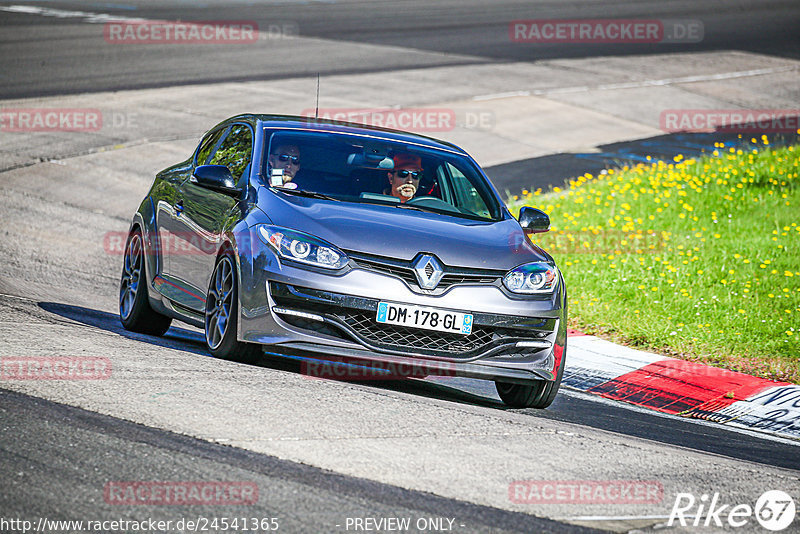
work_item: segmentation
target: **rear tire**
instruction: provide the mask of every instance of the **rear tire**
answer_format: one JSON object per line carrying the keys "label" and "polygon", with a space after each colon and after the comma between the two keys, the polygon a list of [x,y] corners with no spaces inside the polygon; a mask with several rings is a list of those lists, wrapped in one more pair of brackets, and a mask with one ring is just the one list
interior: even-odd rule
{"label": "rear tire", "polygon": [[226,251],[219,258],[212,275],[206,299],[205,316],[205,337],[207,346],[211,354],[218,358],[246,363],[253,363],[261,357],[261,350],[259,345],[240,342],[237,338],[238,322],[238,279],[235,259],[230,251]]}
{"label": "rear tire", "polygon": [[151,335],[160,336],[166,333],[173,319],[154,311],[150,305],[148,296],[144,246],[141,231],[137,228],[129,236],[126,244],[120,285],[119,308],[120,319],[124,328],[130,331]]}

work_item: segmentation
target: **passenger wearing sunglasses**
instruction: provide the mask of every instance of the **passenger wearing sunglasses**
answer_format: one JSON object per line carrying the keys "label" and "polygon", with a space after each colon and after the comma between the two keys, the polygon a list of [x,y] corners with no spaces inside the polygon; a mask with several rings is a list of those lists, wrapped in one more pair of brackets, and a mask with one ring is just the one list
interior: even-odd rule
{"label": "passenger wearing sunglasses", "polygon": [[281,145],[275,148],[270,154],[268,160],[270,165],[273,170],[278,169],[283,169],[283,180],[284,184],[293,180],[300,168],[300,156],[298,146],[289,144],[290,145]]}
{"label": "passenger wearing sunglasses", "polygon": [[419,186],[420,179],[423,173],[420,156],[404,153],[398,153],[393,158],[394,166],[394,170],[388,172],[388,178],[390,186],[384,193],[397,197],[403,203],[413,198]]}

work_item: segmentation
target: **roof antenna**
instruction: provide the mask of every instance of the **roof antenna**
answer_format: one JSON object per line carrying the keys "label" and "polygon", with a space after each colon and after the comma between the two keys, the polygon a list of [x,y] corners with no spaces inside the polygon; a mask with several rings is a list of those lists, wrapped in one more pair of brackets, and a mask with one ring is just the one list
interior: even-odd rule
{"label": "roof antenna", "polygon": [[319,105],[319,99],[320,79],[320,74],[318,71],[317,80],[317,87],[316,98],[315,119],[319,118],[318,117]]}

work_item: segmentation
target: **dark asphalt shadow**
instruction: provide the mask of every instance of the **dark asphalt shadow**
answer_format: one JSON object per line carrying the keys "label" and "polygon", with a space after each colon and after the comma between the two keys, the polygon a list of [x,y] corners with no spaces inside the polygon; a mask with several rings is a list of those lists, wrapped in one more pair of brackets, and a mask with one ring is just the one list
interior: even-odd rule
{"label": "dark asphalt shadow", "polygon": [[[156,336],[132,332],[123,328],[118,315],[94,309],[54,302],[38,302],[39,308],[45,311],[76,322],[111,332],[132,340],[143,342],[162,347],[181,350],[206,357],[212,357],[206,347],[203,333],[199,329],[195,330],[190,326],[184,328],[176,326],[180,322],[174,321],[167,332],[162,336]],[[300,364],[292,360],[272,358],[266,355],[251,365],[292,372],[300,373]]]}
{"label": "dark asphalt shadow", "polygon": [[796,470],[800,470],[800,442],[793,443],[788,440],[775,440],[766,435],[760,437],[756,434],[736,431],[717,424],[665,415],[653,411],[635,408],[624,403],[602,401],[592,395],[562,390],[552,405],[545,411],[524,410],[529,414],[553,420],[567,422],[634,437],[652,440],[694,450],[757,463]]}
{"label": "dark asphalt shadow", "polygon": [[[129,339],[161,347],[181,350],[202,356],[211,357],[207,350],[202,332],[198,330],[176,327],[177,320],[162,337],[130,332],[122,327],[118,315],[95,309],[61,303],[43,301],[37,303],[40,309],[66,319],[114,333]],[[312,377],[315,379],[340,381],[375,388],[403,392],[425,397],[503,409],[507,408],[504,404],[494,399],[474,394],[459,388],[426,381],[403,378],[380,380],[373,379],[365,380],[339,379],[326,377]],[[239,365],[251,365],[303,375],[308,375],[302,362],[310,360],[309,356],[295,351],[269,352],[254,362]],[[339,360],[350,361],[355,365],[355,361],[339,358]]]}
{"label": "dark asphalt shadow", "polygon": [[[237,517],[247,513],[247,517],[279,517],[281,532],[332,532],[345,531],[338,524],[353,516],[448,517],[455,519],[455,531],[484,533],[505,532],[586,533],[600,531],[523,513],[472,503],[341,474],[308,465],[146,426],[0,388],[0,425],[13,439],[5,440],[0,458],[0,477],[15,489],[0,493],[0,508],[10,517],[44,517],[68,521],[90,516],[92,520],[179,520],[183,517]],[[219,503],[197,504],[167,506],[155,504],[143,506],[115,503],[105,489],[110,482],[138,480],[145,485],[150,481],[172,481],[179,485],[190,485],[199,479],[210,484],[246,481],[260,490],[254,503],[243,505]],[[249,529],[232,528],[229,532],[245,532]],[[183,529],[167,528],[168,532],[184,532]],[[425,532],[411,527],[408,532]]]}
{"label": "dark asphalt shadow", "polygon": [[407,380],[385,385],[381,387],[415,395],[515,412],[536,418],[565,422],[636,438],[640,438],[702,452],[784,468],[800,470],[800,442],[794,444],[788,440],[774,440],[765,435],[761,437],[756,434],[740,432],[718,424],[666,415],[634,407],[622,402],[605,401],[593,395],[568,390],[564,387],[548,409],[514,409],[493,398],[469,392],[470,386],[452,385],[416,380]]}
{"label": "dark asphalt shadow", "polygon": [[[727,131],[705,133],[693,133],[685,132],[666,134],[633,141],[612,143],[598,146],[596,152],[574,153],[562,153],[521,160],[485,168],[486,173],[502,197],[507,198],[513,195],[519,195],[524,188],[531,192],[540,187],[544,193],[555,187],[566,188],[570,179],[589,173],[595,177],[604,170],[642,163],[647,164],[661,160],[671,162],[675,156],[696,157],[713,154],[715,143],[724,143],[726,148],[752,146],[750,140],[755,137],[761,143],[761,133],[738,133]],[[798,134],[774,133],[766,135],[771,146],[784,146],[798,142]],[[800,117],[795,117],[794,124]]]}
{"label": "dark asphalt shadow", "polygon": [[208,355],[202,333],[200,331],[177,327],[173,324],[163,337],[146,335],[128,331],[123,328],[118,315],[94,309],[61,303],[43,301],[37,303],[39,308],[45,311],[76,322],[111,332],[133,340],[146,342],[155,345],[168,348],[175,348],[202,355]]}
{"label": "dark asphalt shadow", "polygon": [[402,380],[386,381],[380,384],[383,388],[399,392],[409,393],[414,395],[428,398],[432,398],[502,410],[510,410],[510,408],[501,401],[493,398],[471,392],[459,387],[458,385],[450,385],[440,382],[434,382],[412,379]]}
{"label": "dark asphalt shadow", "polygon": [[756,434],[739,432],[721,425],[660,414],[653,411],[633,407],[625,403],[606,401],[590,394],[563,389],[548,409],[514,409],[493,398],[471,392],[480,389],[468,384],[451,384],[414,380],[407,380],[383,385],[384,388],[425,397],[510,411],[533,417],[565,422],[636,438],[640,438],[703,452],[790,469],[800,470],[800,442],[795,444],[784,440],[774,440],[767,436],[761,437]]}
{"label": "dark asphalt shadow", "polygon": [[[676,417],[668,417],[652,412],[633,408],[626,404],[603,401],[587,394],[562,391],[548,409],[513,409],[485,393],[486,389],[474,386],[481,381],[453,377],[453,382],[400,378],[388,380],[336,380],[381,391],[391,391],[460,404],[485,407],[594,428],[632,437],[646,439],[699,451],[785,468],[800,470],[800,445],[739,432],[715,424],[703,424]],[[159,337],[129,332],[122,327],[117,315],[94,309],[52,302],[38,302],[39,309],[76,322],[115,333],[130,339],[162,347],[187,351],[197,355],[209,357],[202,334],[198,331],[171,326],[165,336]],[[284,354],[268,353],[251,365],[303,375],[309,375],[302,363],[311,359],[295,350]],[[335,361],[356,362],[337,357]],[[330,378],[312,377],[321,380],[335,380]]]}

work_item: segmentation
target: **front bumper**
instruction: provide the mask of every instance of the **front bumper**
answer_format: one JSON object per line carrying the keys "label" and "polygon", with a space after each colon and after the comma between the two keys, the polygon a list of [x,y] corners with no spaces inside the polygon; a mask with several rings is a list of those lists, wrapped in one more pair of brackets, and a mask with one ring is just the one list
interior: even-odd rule
{"label": "front bumper", "polygon": [[[554,380],[557,375],[566,338],[565,308],[562,288],[549,299],[510,299],[496,286],[485,284],[456,284],[443,293],[433,296],[412,291],[406,282],[396,276],[359,268],[348,269],[344,274],[332,275],[289,265],[267,251],[253,259],[251,272],[243,263],[239,340],[270,346],[264,350],[295,356],[320,358],[343,356],[364,363],[422,365],[428,374],[446,374],[521,383],[537,380]],[[378,305],[382,300],[472,313],[474,326],[471,334],[466,336],[378,323],[375,319]]]}

